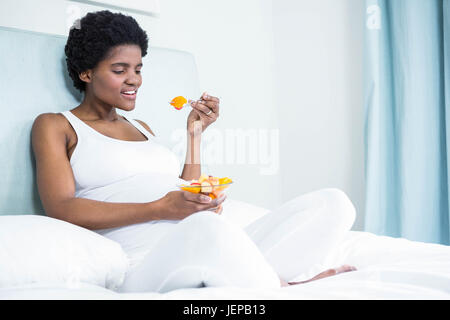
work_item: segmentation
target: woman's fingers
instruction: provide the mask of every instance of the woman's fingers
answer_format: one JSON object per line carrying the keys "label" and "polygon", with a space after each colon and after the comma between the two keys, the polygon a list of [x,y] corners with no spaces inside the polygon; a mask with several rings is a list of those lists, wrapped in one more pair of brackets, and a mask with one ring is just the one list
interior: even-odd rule
{"label": "woman's fingers", "polygon": [[227,196],[225,194],[221,194],[217,199],[218,199],[218,203],[221,204],[226,200]]}
{"label": "woman's fingers", "polygon": [[222,204],[220,205],[219,206],[208,209],[208,211],[212,211],[218,214],[221,214],[223,210],[223,208]]}
{"label": "woman's fingers", "polygon": [[219,113],[219,106],[220,102],[219,98],[212,96],[208,95],[205,91],[199,101],[194,101],[190,100],[191,105],[205,114],[211,117],[213,112],[217,117]]}
{"label": "woman's fingers", "polygon": [[220,99],[217,97],[216,97],[209,95],[205,92],[202,96],[203,101],[204,100],[213,102],[218,104],[220,103]]}
{"label": "woman's fingers", "polygon": [[186,200],[203,204],[208,204],[212,207],[216,207],[222,203],[226,200],[227,196],[224,194],[219,195],[219,197],[212,199],[209,195],[201,193],[194,193],[187,191],[184,190],[182,191]]}
{"label": "woman's fingers", "polygon": [[219,111],[219,99],[214,97],[208,96],[207,98],[203,98],[200,102],[205,105],[209,108],[215,113],[218,113]]}
{"label": "woman's fingers", "polygon": [[215,118],[216,116],[216,114],[213,109],[209,107],[205,104],[201,102],[198,101],[191,104],[193,108],[197,111],[203,113],[201,114],[209,118]]}
{"label": "woman's fingers", "polygon": [[220,194],[217,198],[213,199],[206,194],[198,193],[193,193],[188,191],[182,190],[185,200],[189,201],[191,208],[196,211],[213,211],[217,213],[217,214],[221,214],[223,210],[222,205],[224,201],[225,201],[227,197],[224,193]]}
{"label": "woman's fingers", "polygon": [[194,193],[187,191],[183,190],[183,193],[186,200],[198,203],[201,203],[206,204],[212,202],[213,200],[212,198],[206,195],[199,193]]}

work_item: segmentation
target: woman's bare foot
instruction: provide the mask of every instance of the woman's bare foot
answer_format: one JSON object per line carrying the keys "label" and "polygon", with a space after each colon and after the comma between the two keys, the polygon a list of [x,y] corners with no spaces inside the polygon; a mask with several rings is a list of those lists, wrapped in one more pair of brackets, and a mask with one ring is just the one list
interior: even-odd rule
{"label": "woman's bare foot", "polygon": [[279,280],[280,278],[281,287],[284,287],[289,286],[289,283],[284,280],[280,277]]}
{"label": "woman's bare foot", "polygon": [[340,273],[348,272],[358,270],[353,266],[345,265],[339,266],[341,267],[329,269],[323,272],[308,280],[296,282],[287,282],[280,278],[281,287],[285,287],[285,286],[301,284],[309,282],[327,277],[336,275]]}

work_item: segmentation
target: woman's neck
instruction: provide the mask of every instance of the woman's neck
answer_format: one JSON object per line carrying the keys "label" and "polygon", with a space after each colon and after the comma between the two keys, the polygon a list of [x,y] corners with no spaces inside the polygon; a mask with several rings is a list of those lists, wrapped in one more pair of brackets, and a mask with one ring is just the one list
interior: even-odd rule
{"label": "woman's neck", "polygon": [[119,119],[119,116],[116,111],[116,108],[110,105],[98,100],[99,99],[88,97],[90,96],[86,96],[82,102],[79,106],[80,111],[82,111],[83,115],[87,120],[92,121],[100,120],[107,121],[115,121]]}

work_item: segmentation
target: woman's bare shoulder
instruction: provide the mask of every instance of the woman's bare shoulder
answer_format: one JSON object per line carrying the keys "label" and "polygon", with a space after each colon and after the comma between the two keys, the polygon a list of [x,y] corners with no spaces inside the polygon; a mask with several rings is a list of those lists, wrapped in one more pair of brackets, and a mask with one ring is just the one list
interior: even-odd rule
{"label": "woman's bare shoulder", "polygon": [[32,130],[33,134],[37,132],[49,132],[63,134],[67,139],[68,135],[68,122],[66,118],[60,113],[52,113],[42,113],[36,117],[33,123]]}
{"label": "woman's bare shoulder", "polygon": [[50,113],[43,113],[37,116],[34,121],[33,126],[34,127],[44,128],[43,129],[50,127],[49,126],[53,128],[61,126],[63,124],[63,120],[64,116],[61,114],[56,113],[52,113],[48,112]]}

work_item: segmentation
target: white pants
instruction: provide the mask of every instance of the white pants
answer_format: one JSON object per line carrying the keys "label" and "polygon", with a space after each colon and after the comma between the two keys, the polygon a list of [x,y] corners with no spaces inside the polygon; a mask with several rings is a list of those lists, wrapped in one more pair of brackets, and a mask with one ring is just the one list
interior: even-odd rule
{"label": "white pants", "polygon": [[307,271],[312,266],[319,264],[333,250],[353,224],[355,217],[355,208],[345,193],[337,189],[330,188],[315,191],[297,197],[265,215],[243,229],[210,211],[203,211],[195,213],[175,224],[164,234],[144,257],[140,263],[131,269],[119,291],[124,292],[137,292],[150,291],[162,293],[181,288],[193,288],[205,286],[232,286],[254,288],[280,288],[280,277],[287,281]]}

